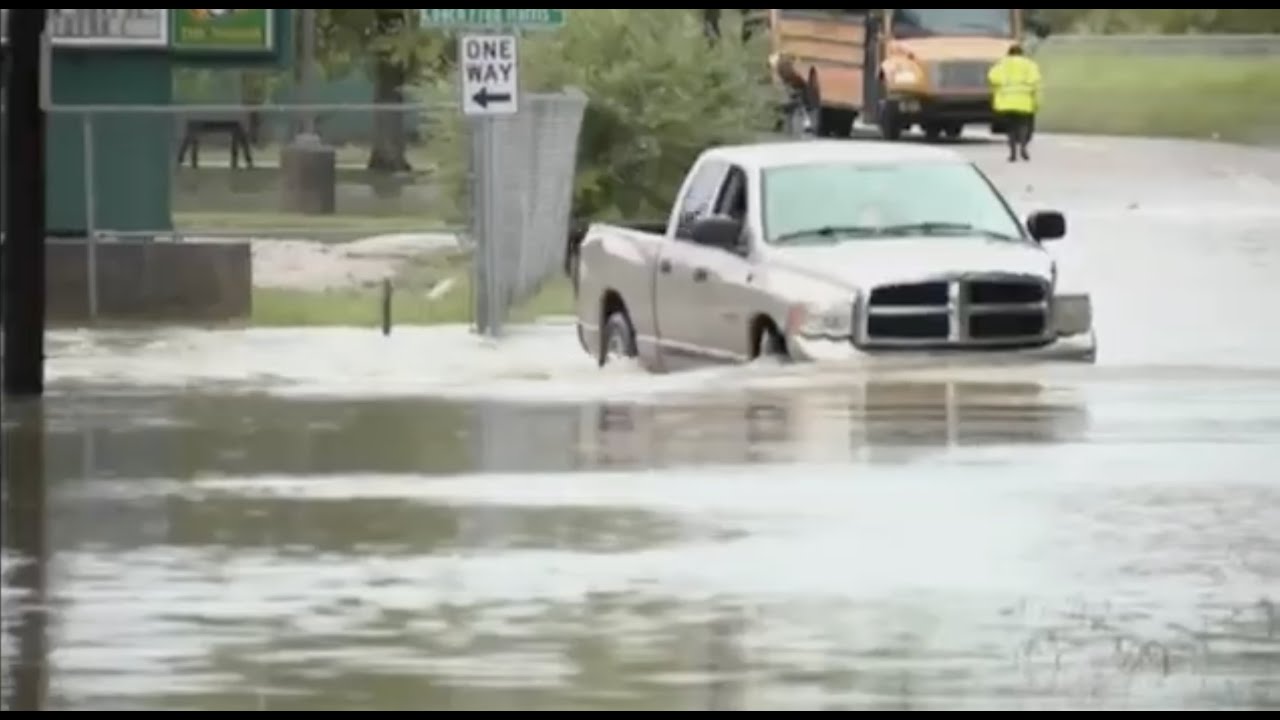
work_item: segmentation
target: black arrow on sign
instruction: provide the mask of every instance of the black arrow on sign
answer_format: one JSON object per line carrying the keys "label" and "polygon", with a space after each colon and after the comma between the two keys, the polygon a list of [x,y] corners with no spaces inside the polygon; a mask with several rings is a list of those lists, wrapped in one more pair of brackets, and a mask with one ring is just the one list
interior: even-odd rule
{"label": "black arrow on sign", "polygon": [[483,87],[471,98],[481,107],[486,109],[491,102],[502,103],[509,103],[512,98],[511,93],[491,93],[487,87]]}

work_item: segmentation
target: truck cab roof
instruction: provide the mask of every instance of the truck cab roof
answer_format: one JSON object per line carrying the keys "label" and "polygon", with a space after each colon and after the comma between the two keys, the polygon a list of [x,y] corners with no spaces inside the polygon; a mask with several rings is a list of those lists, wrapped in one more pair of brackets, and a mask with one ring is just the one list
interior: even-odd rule
{"label": "truck cab roof", "polygon": [[967,163],[968,159],[958,152],[943,147],[872,141],[814,141],[779,141],[723,146],[705,151],[702,157],[735,164],[748,170],[760,170],[776,167],[836,163],[870,164]]}

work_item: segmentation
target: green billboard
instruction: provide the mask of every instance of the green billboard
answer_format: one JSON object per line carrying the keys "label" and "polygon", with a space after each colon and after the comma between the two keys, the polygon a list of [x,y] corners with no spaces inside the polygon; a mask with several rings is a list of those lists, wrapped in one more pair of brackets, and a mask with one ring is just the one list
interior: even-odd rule
{"label": "green billboard", "polygon": [[274,11],[269,9],[237,9],[233,10],[189,9],[175,9],[170,11],[172,25],[171,34],[171,47],[177,51],[246,52],[255,53],[271,52],[274,48],[275,33],[273,25]]}

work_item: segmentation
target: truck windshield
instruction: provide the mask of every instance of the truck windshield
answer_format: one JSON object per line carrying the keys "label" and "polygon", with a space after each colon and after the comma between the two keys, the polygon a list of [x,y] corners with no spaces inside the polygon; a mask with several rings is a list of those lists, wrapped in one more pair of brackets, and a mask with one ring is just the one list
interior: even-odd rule
{"label": "truck windshield", "polygon": [[1007,38],[1013,36],[1012,11],[1007,9],[945,9],[892,9],[892,31],[894,36],[904,38],[939,36],[977,36]]}
{"label": "truck windshield", "polygon": [[940,163],[894,164],[818,164],[773,168],[764,172],[762,180],[764,233],[768,243],[780,245],[860,241],[860,239],[926,235],[940,237],[980,236],[1019,242],[1028,240],[1015,217],[976,167],[966,163]]}

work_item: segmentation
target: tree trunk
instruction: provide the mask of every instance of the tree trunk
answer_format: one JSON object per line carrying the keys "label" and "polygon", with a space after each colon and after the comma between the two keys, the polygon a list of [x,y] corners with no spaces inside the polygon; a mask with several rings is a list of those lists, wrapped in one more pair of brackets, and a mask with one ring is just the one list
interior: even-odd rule
{"label": "tree trunk", "polygon": [[[413,171],[406,157],[407,144],[406,110],[375,110],[373,121],[373,140],[368,170],[391,173]],[[406,74],[402,68],[379,57],[374,68],[374,102],[378,104],[400,104],[404,102],[403,86],[406,80]]]}
{"label": "tree trunk", "polygon": [[721,9],[701,9],[703,29],[704,34],[708,40],[714,43],[720,39],[720,27]]}

